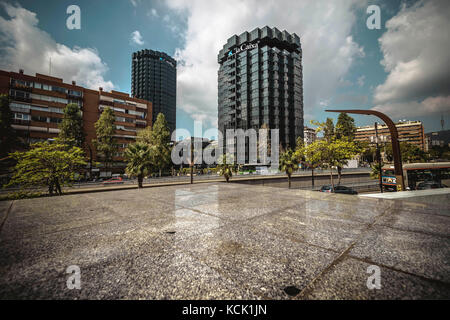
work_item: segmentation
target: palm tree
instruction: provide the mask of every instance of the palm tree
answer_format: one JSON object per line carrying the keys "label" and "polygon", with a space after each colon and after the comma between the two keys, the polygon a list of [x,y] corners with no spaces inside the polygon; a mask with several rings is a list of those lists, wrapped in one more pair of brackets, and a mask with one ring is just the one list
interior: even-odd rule
{"label": "palm tree", "polygon": [[291,176],[293,172],[298,165],[298,155],[291,150],[292,149],[286,149],[288,150],[280,154],[280,170],[285,171],[288,177],[288,185],[290,189],[291,187]]}
{"label": "palm tree", "polygon": [[383,166],[382,162],[381,164],[377,163],[373,163],[371,166],[371,168],[370,177],[373,179],[379,179],[380,171]]}
{"label": "palm tree", "polygon": [[138,188],[143,188],[143,179],[145,175],[147,175],[152,164],[152,160],[153,148],[147,144],[142,142],[138,142],[133,144],[128,145],[127,149],[126,149],[124,154],[127,161],[126,173],[132,176],[137,176],[138,180]]}
{"label": "palm tree", "polygon": [[[232,176],[232,171],[233,165],[227,163],[227,156],[225,155],[224,154],[221,158],[221,160],[217,166],[217,168],[219,171],[219,175],[223,175],[225,179],[228,184],[229,180]],[[229,160],[232,159],[232,156],[230,155],[228,156]]]}

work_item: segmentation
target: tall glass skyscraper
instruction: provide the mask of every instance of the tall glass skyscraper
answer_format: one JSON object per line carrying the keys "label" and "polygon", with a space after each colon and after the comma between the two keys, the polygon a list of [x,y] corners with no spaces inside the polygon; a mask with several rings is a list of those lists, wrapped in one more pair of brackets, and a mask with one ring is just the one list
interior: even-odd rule
{"label": "tall glass skyscraper", "polygon": [[225,136],[226,129],[242,129],[246,130],[252,128],[257,131],[265,124],[271,129],[279,129],[280,144],[285,148],[289,147],[294,148],[298,137],[303,137],[303,94],[302,71],[302,56],[300,39],[295,33],[291,34],[286,31],[281,32],[276,28],[257,28],[252,31],[232,36],[223,47],[218,56],[219,69],[218,74],[218,127]]}
{"label": "tall glass skyscraper", "polygon": [[172,133],[176,128],[176,61],[165,53],[146,49],[132,53],[132,81],[131,86],[132,96],[152,102],[153,106],[153,124],[158,114],[163,112]]}

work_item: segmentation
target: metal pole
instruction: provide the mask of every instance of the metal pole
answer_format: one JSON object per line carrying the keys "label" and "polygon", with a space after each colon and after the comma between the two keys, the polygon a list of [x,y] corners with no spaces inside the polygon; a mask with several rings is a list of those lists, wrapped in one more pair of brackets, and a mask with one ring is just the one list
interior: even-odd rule
{"label": "metal pole", "polygon": [[379,167],[379,180],[380,192],[383,193],[382,176],[382,170],[381,157],[381,153],[379,148],[378,139],[378,132],[377,123],[376,121],[374,126],[375,128],[375,134],[376,150],[376,154]]}
{"label": "metal pole", "polygon": [[194,155],[193,149],[194,149],[193,137],[191,136],[190,160],[190,183],[193,184],[193,177]]}

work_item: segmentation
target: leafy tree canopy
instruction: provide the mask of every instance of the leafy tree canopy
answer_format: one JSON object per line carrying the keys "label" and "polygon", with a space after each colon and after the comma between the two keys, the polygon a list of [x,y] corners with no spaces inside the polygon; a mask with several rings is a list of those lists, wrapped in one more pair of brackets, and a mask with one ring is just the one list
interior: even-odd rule
{"label": "leafy tree canopy", "polygon": [[66,106],[64,110],[64,116],[62,121],[59,126],[60,131],[59,136],[63,142],[68,143],[71,141],[78,147],[82,148],[85,140],[85,136],[83,130],[83,121],[79,106],[77,104],[71,103]]}
{"label": "leafy tree canopy", "polygon": [[[400,142],[400,149],[402,160],[402,162],[423,162],[428,160],[428,155],[416,145],[408,143],[409,142]],[[393,161],[393,157],[392,144],[388,143],[385,148],[387,160],[391,162]]]}
{"label": "leafy tree canopy", "polygon": [[232,176],[232,170],[234,166],[234,157],[230,154],[224,155],[226,154],[219,156],[217,168],[219,175],[224,176],[224,177],[228,183],[230,181],[229,180]]}
{"label": "leafy tree canopy", "polygon": [[164,114],[159,113],[151,131],[151,136],[150,141],[154,149],[154,164],[160,171],[161,176],[161,170],[168,166],[171,160],[171,148],[170,144],[171,134],[166,120]]}
{"label": "leafy tree canopy", "polygon": [[153,152],[155,147],[145,143],[141,142],[136,142],[138,143],[130,144],[126,149],[124,155],[127,162],[126,173],[132,176],[136,176],[138,179],[138,186],[142,188],[143,177],[148,174],[154,160],[153,158],[154,156]]}
{"label": "leafy tree canopy", "polygon": [[99,120],[95,123],[96,133],[96,138],[93,142],[96,148],[97,152],[102,159],[106,166],[112,162],[115,153],[117,152],[118,148],[116,141],[114,137],[115,131],[115,124],[114,126],[115,118],[114,112],[111,108],[107,107],[101,114]]}
{"label": "leafy tree canopy", "polygon": [[354,119],[346,113],[340,113],[338,119],[335,130],[336,136],[339,139],[346,137],[350,139],[351,140],[353,139],[356,131],[356,127],[354,123]]}
{"label": "leafy tree canopy", "polygon": [[81,148],[64,144],[59,138],[52,142],[47,141],[31,144],[29,150],[10,154],[17,162],[12,179],[6,187],[11,186],[19,186],[25,188],[29,187],[46,186],[51,194],[55,191],[60,194],[62,194],[61,186],[69,184],[74,180],[75,175],[86,163],[84,159],[83,152]]}

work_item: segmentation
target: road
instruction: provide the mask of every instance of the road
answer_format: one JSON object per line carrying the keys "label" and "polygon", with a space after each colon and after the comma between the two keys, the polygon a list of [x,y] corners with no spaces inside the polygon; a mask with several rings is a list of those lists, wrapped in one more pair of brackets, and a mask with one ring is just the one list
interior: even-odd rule
{"label": "road", "polygon": [[[99,188],[116,187],[122,185],[137,185],[137,179],[125,179],[122,184],[105,184],[102,182],[85,182],[75,183],[70,187],[65,187],[66,190],[91,188]],[[190,183],[190,176],[165,176],[161,177],[148,178],[144,179],[144,185],[146,185],[180,183]],[[274,178],[287,176],[284,174],[262,175],[251,174],[253,175],[234,175],[231,180],[238,180],[242,179],[268,177]],[[203,181],[208,181],[223,180],[223,178],[216,174],[208,174],[204,175],[194,175],[194,182]],[[342,174],[351,173],[366,173],[370,172],[370,168],[358,168],[356,169],[344,169]],[[294,173],[292,177],[305,176],[310,176],[312,172],[307,170]],[[9,188],[7,189],[0,189],[0,194],[20,190],[17,188]],[[316,170],[314,174],[317,176],[330,173],[324,170]],[[35,191],[46,191],[46,188],[36,188]]]}

